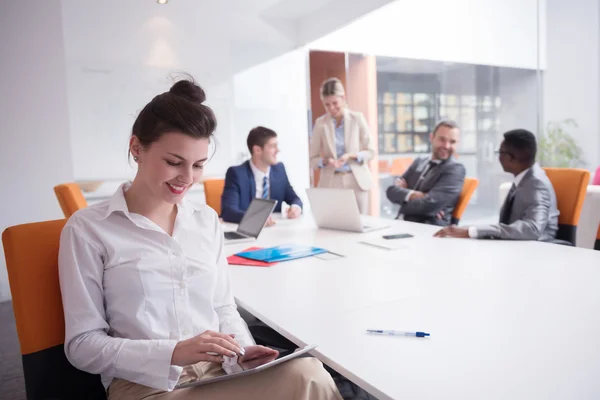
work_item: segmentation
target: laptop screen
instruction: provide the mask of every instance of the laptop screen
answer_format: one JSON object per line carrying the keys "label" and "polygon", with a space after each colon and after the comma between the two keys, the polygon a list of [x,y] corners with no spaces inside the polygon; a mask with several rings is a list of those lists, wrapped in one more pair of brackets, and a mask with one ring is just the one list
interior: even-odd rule
{"label": "laptop screen", "polygon": [[237,231],[251,237],[258,237],[272,211],[277,203],[277,201],[273,200],[254,198],[248,208],[239,224]]}

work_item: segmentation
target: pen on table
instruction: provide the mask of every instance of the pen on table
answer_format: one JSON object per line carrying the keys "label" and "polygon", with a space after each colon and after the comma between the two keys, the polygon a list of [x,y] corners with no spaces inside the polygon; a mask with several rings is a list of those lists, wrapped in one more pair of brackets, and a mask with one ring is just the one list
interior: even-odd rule
{"label": "pen on table", "polygon": [[328,249],[328,253],[329,253],[336,256],[340,257],[344,257],[344,255],[330,251]]}
{"label": "pen on table", "polygon": [[423,338],[431,335],[429,333],[421,332],[411,332],[395,330],[379,330],[367,329],[367,333],[372,334],[380,335],[397,336],[402,336],[419,337]]}

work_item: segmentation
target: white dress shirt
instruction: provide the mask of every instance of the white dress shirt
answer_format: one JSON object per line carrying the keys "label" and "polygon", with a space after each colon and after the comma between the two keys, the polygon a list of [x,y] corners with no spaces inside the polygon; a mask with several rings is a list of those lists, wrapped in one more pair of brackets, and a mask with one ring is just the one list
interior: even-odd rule
{"label": "white dress shirt", "polygon": [[[513,184],[517,188],[525,175],[529,170],[531,168],[528,168],[520,173],[514,177]],[[468,229],[468,234],[470,238],[474,238],[474,239],[478,238],[478,232],[476,227],[471,225]]]}
{"label": "white dress shirt", "polygon": [[173,390],[183,368],[171,365],[172,353],[177,343],[209,330],[235,334],[235,338],[242,347],[254,344],[246,325],[238,313],[231,290],[228,266],[223,249],[223,232],[216,213],[207,205],[195,206],[184,200],[178,207],[173,236],[169,235],[156,224],[142,215],[129,212],[124,195],[130,184],[126,183],[120,187],[111,199],[92,205],[77,212],[69,219],[61,235],[59,257],[59,274],[66,325],[65,352],[68,359],[75,367],[93,374],[101,374],[106,389],[115,377],[162,390]]}
{"label": "white dress shirt", "polygon": [[[263,182],[265,177],[267,178],[268,186],[270,190],[270,167],[268,167],[266,172],[262,171],[255,166],[251,160],[249,162],[255,181],[256,194],[255,197],[258,198],[262,198],[263,190]],[[268,195],[267,198],[271,198]]]}

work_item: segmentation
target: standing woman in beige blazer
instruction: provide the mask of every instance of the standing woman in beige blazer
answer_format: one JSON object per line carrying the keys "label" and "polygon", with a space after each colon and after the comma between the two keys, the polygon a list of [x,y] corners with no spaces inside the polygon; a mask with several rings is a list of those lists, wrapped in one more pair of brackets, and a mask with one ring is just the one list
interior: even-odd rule
{"label": "standing woman in beige blazer", "polygon": [[368,193],[372,185],[371,173],[368,167],[368,161],[372,159],[374,155],[369,128],[362,113],[349,110],[346,103],[345,90],[340,80],[336,78],[330,78],[321,85],[320,95],[327,113],[316,120],[310,144],[310,162],[313,169],[321,168],[320,177],[318,187],[335,188],[344,188],[354,190],[359,209],[361,214],[368,214]]}

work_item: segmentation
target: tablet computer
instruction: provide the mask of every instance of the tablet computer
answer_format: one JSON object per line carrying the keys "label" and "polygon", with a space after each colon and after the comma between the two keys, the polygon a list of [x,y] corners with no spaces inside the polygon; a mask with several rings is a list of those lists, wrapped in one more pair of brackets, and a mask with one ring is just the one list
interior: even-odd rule
{"label": "tablet computer", "polygon": [[176,385],[174,389],[178,389],[208,384],[231,379],[252,374],[254,374],[280,364],[308,353],[316,348],[316,345],[309,345],[298,349],[294,352],[283,357],[279,357],[272,361],[253,368],[247,369],[231,374],[211,378],[188,382],[184,384]]}

